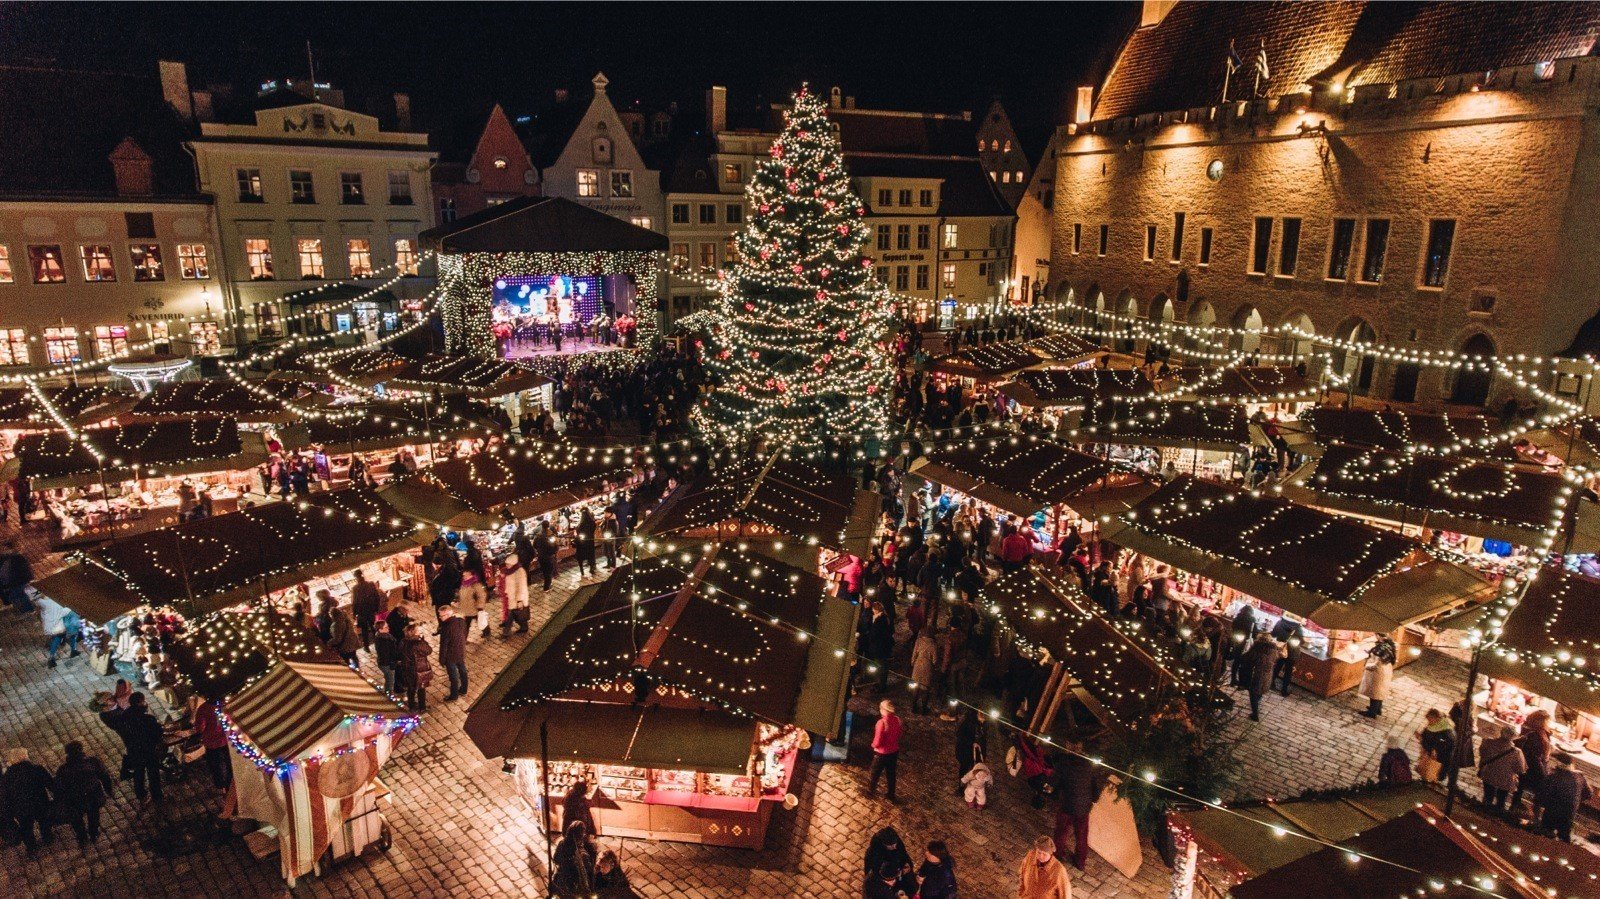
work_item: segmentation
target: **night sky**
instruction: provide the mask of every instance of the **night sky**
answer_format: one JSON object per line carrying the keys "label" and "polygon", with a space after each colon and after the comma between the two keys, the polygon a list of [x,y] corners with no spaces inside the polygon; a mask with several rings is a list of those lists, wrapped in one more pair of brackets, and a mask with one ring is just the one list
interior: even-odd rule
{"label": "night sky", "polygon": [[213,80],[245,85],[306,73],[305,41],[314,46],[318,79],[354,92],[410,92],[419,122],[435,128],[477,128],[488,103],[499,100],[514,117],[562,87],[583,89],[596,70],[605,70],[618,105],[637,99],[654,108],[673,100],[699,111],[711,83],[728,85],[735,108],[784,99],[803,80],[825,89],[837,83],[864,107],[934,111],[981,110],[998,95],[1016,122],[1031,155],[1037,155],[1052,125],[1065,117],[1076,84],[1097,82],[1139,12],[1134,3],[456,3],[410,4],[366,3],[206,3],[6,3],[0,6],[0,62],[148,73],[160,57],[185,61],[197,88]]}

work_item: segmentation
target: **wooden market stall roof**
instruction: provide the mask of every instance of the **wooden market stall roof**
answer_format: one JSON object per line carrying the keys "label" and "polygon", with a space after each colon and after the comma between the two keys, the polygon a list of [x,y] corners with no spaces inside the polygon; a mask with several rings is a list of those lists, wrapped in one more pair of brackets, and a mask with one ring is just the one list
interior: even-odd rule
{"label": "wooden market stall roof", "polygon": [[1574,552],[1593,552],[1600,548],[1600,531],[1593,501],[1578,499],[1576,488],[1560,474],[1518,467],[1506,462],[1415,453],[1410,455],[1333,443],[1320,458],[1293,477],[1293,485],[1285,488],[1284,494],[1297,501],[1374,517],[1480,536],[1535,547],[1559,520],[1576,524]]}
{"label": "wooden market stall roof", "polygon": [[367,717],[398,719],[416,716],[345,664],[280,660],[263,676],[227,700],[225,710],[243,735],[268,759],[285,760],[296,758],[322,741],[348,718]]}
{"label": "wooden market stall roof", "polygon": [[1319,391],[1297,367],[1289,365],[1249,366],[1249,365],[1217,367],[1180,367],[1169,374],[1177,382],[1169,386],[1163,378],[1164,393],[1175,398],[1179,397],[1234,401],[1244,403],[1267,403],[1277,401],[1311,401]]}
{"label": "wooden market stall roof", "polygon": [[765,458],[748,458],[695,478],[680,487],[640,528],[641,533],[652,535],[682,535],[708,539],[749,535],[751,527],[769,529],[778,536],[849,552],[863,558],[868,555],[880,512],[881,495],[858,489],[855,478],[845,473],[823,469],[778,451]]}
{"label": "wooden market stall roof", "polygon": [[1241,490],[1180,475],[1104,530],[1105,539],[1192,573],[1207,577],[1332,629],[1385,632],[1491,596],[1494,589],[1465,567],[1428,556],[1419,543],[1395,533],[1294,503],[1268,493]]}
{"label": "wooden market stall roof", "polygon": [[678,553],[638,561],[620,568],[603,583],[578,591],[482,694],[467,715],[466,731],[486,757],[526,758],[538,756],[540,724],[547,724],[551,759],[745,774],[759,721],[834,736],[846,700],[849,660],[834,649],[850,645],[856,624],[856,606],[831,594],[817,575],[723,543],[700,546],[685,559]]}
{"label": "wooden market stall roof", "polygon": [[1151,711],[1161,696],[1171,687],[1188,687],[1188,677],[1163,648],[1139,638],[1097,612],[1073,579],[1035,565],[1006,574],[984,586],[978,601],[1000,617],[1024,650],[1046,650],[1109,714],[1109,724],[1125,724]]}
{"label": "wooden market stall roof", "polygon": [[1090,406],[1118,401],[1152,397],[1154,386],[1144,372],[1137,369],[1081,368],[1023,371],[1008,383],[1001,385],[1000,392],[1025,407]]}
{"label": "wooden market stall roof", "polygon": [[1068,332],[1059,332],[1031,340],[1026,343],[1028,348],[1048,362],[1069,364],[1107,355],[1107,351],[1099,344],[1084,337]]}
{"label": "wooden market stall roof", "polygon": [[353,568],[419,546],[418,526],[399,516],[370,489],[354,488],[314,494],[289,502],[274,502],[115,540],[81,554],[75,564],[37,583],[36,588],[92,621],[106,622],[140,605],[186,604],[186,615],[200,615],[258,598],[270,589]]}
{"label": "wooden market stall roof", "polygon": [[1498,423],[1482,415],[1456,415],[1437,413],[1419,413],[1388,409],[1346,409],[1340,406],[1319,406],[1301,413],[1299,417],[1317,444],[1324,447],[1334,443],[1365,446],[1396,452],[1440,450],[1464,443],[1475,444],[1472,454],[1492,458],[1512,459],[1516,457],[1507,444],[1493,442],[1503,432]]}
{"label": "wooden market stall roof", "polygon": [[1154,486],[1133,469],[1043,438],[1009,435],[976,439],[931,447],[924,456],[911,464],[910,473],[954,489],[1024,518],[1058,504],[1066,504],[1084,518],[1125,511],[1153,491]]}
{"label": "wooden market stall roof", "polygon": [[278,361],[270,380],[301,380],[322,383],[338,383],[342,381],[364,387],[370,387],[383,382],[391,374],[414,361],[385,348],[354,349],[332,353],[307,353],[287,355]]}
{"label": "wooden market stall roof", "polygon": [[1093,408],[1073,436],[1109,444],[1207,449],[1226,452],[1235,451],[1253,442],[1250,426],[1243,405],[1229,402],[1205,404],[1159,400],[1140,400],[1131,402],[1102,404]]}
{"label": "wooden market stall roof", "polygon": [[1590,714],[1600,715],[1600,650],[1600,581],[1553,565],[1542,566],[1519,598],[1513,591],[1487,606],[1446,620],[1443,626],[1460,630],[1476,630],[1492,641],[1481,655],[1481,668],[1485,676],[1518,684],[1529,691]]}
{"label": "wooden market stall roof", "polygon": [[381,488],[382,498],[408,516],[445,527],[473,530],[491,530],[514,518],[529,518],[572,504],[604,491],[608,484],[618,487],[630,476],[635,454],[629,447],[587,446],[566,442],[548,445],[525,442],[486,449],[472,455],[443,460]]}
{"label": "wooden market stall roof", "polygon": [[286,403],[301,394],[300,384],[284,381],[255,381],[248,387],[229,378],[207,379],[166,383],[159,385],[132,408],[131,414],[147,419],[189,419],[199,416],[225,416],[243,423],[282,423],[295,419],[300,413]]}
{"label": "wooden market stall roof", "polygon": [[14,446],[15,457],[6,463],[5,477],[28,477],[32,490],[88,485],[99,480],[103,471],[107,484],[147,477],[249,469],[266,460],[267,452],[258,434],[241,435],[235,420],[227,417],[198,417],[185,420],[150,422],[80,430],[76,441],[65,430],[23,435]]}
{"label": "wooden market stall roof", "polygon": [[[75,387],[41,388],[48,402],[61,416],[74,425],[90,424],[111,418],[130,410],[139,399],[102,386]],[[46,430],[60,428],[59,422],[44,408],[33,390],[26,386],[0,388],[0,429],[15,429]]]}
{"label": "wooden market stall roof", "polygon": [[1027,368],[1041,364],[1045,360],[1022,341],[1011,340],[963,349],[937,358],[928,367],[932,371],[981,380],[992,380],[1005,377]]}
{"label": "wooden market stall roof", "polygon": [[429,355],[384,373],[383,382],[395,388],[447,394],[461,394],[486,398],[503,396],[537,388],[550,383],[550,379],[533,370],[505,360],[493,360],[470,356],[450,355]]}
{"label": "wooden market stall roof", "polygon": [[280,430],[285,447],[293,449],[316,445],[338,453],[367,452],[497,432],[500,428],[492,423],[463,396],[450,396],[437,403],[427,398],[376,401],[354,405],[330,407]]}
{"label": "wooden market stall roof", "polygon": [[167,645],[167,653],[179,675],[200,695],[208,699],[225,699],[268,671],[278,660],[317,661],[340,664],[342,660],[315,633],[306,629],[301,622],[262,603],[242,610],[222,610],[193,623],[180,638]]}
{"label": "wooden market stall roof", "polygon": [[[1317,896],[1352,897],[1412,895],[1482,897],[1482,891],[1465,891],[1451,884],[1457,877],[1468,883],[1489,874],[1503,887],[1520,872],[1534,893],[1516,892],[1507,895],[1548,897],[1547,886],[1563,899],[1592,895],[1600,863],[1582,850],[1487,817],[1460,803],[1450,819],[1437,810],[1445,797],[1437,787],[1417,782],[1403,786],[1356,789],[1339,796],[1233,804],[1227,809],[1202,808],[1171,813],[1173,822],[1199,844],[1202,872],[1222,875],[1211,887],[1235,897],[1277,897],[1305,892],[1306,884],[1315,884]],[[1433,889],[1419,875],[1370,861],[1350,863],[1343,848],[1329,848],[1298,833],[1417,869],[1447,885],[1443,891]]]}

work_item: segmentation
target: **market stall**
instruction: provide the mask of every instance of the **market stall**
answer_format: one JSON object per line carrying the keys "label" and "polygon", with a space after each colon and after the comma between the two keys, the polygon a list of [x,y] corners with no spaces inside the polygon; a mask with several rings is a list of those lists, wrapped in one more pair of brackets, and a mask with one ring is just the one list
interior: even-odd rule
{"label": "market stall", "polygon": [[1229,402],[1205,403],[1139,400],[1098,405],[1077,427],[1067,431],[1064,437],[1076,441],[1091,441],[1101,445],[1106,458],[1127,462],[1153,474],[1173,471],[1230,483],[1243,476],[1250,445],[1255,442],[1243,405]]}
{"label": "market stall", "polygon": [[3,468],[4,479],[22,478],[37,497],[35,507],[57,524],[56,546],[75,546],[168,526],[208,506],[214,515],[231,511],[256,480],[254,468],[269,457],[259,434],[241,433],[233,418],[194,418],[178,421],[151,422],[81,430],[75,437],[64,430],[27,435],[16,446],[17,455]]}
{"label": "market stall", "polygon": [[280,660],[342,664],[342,660],[296,617],[279,612],[267,603],[251,602],[213,613],[186,627],[182,635],[166,645],[168,660],[182,687],[208,700],[225,700],[264,675]]}
{"label": "market stall", "polygon": [[1259,412],[1270,417],[1291,419],[1316,402],[1323,392],[1323,388],[1309,380],[1299,365],[1232,365],[1219,367],[1184,367],[1171,370],[1160,381],[1159,386],[1164,399],[1238,403],[1244,406],[1246,417]]}
{"label": "market stall", "polygon": [[264,675],[226,700],[221,719],[231,744],[236,816],[261,822],[273,829],[245,837],[252,847],[276,835],[282,875],[292,888],[298,878],[319,872],[326,853],[335,861],[358,855],[371,844],[387,850],[390,836],[379,805],[390,793],[376,776],[402,737],[420,724],[420,719],[346,665],[278,660]]}
{"label": "market stall", "polygon": [[1593,855],[1573,846],[1531,833],[1458,804],[1449,818],[1440,811],[1445,799],[1437,788],[1416,782],[1405,786],[1355,789],[1331,797],[1230,803],[1227,809],[1206,807],[1169,813],[1169,826],[1178,848],[1172,893],[1173,899],[1270,899],[1313,892],[1321,897],[1428,896],[1461,897],[1492,895],[1570,899],[1592,895],[1600,864]]}
{"label": "market stall", "polygon": [[305,392],[299,384],[286,381],[259,381],[248,386],[226,378],[163,383],[141,399],[130,411],[140,421],[175,419],[189,420],[203,416],[225,416],[243,425],[283,424],[294,420],[301,414],[290,403]]}
{"label": "market stall", "polygon": [[433,463],[438,444],[485,439],[502,431],[500,427],[486,418],[486,410],[475,407],[466,397],[450,396],[436,402],[430,399],[392,400],[333,406],[277,431],[287,451],[318,450],[329,456],[330,482],[338,486],[350,481],[350,466],[353,456],[360,456],[369,476],[378,484],[391,479],[396,458],[404,454],[424,465]]}
{"label": "market stall", "polygon": [[578,591],[481,695],[467,716],[466,731],[487,758],[503,757],[513,767],[517,788],[547,834],[560,832],[560,798],[580,778],[591,788],[590,803],[600,835],[761,848],[775,805],[796,806],[792,786],[797,764],[812,738],[837,734],[847,696],[849,660],[834,648],[850,645],[856,622],[856,606],[830,595],[820,577],[726,543],[711,543],[624,566],[605,581]]}
{"label": "market stall", "polygon": [[941,356],[931,361],[928,366],[929,373],[961,379],[964,383],[982,385],[1001,381],[1019,372],[1042,364],[1045,360],[1040,354],[1035,352],[1024,341],[1005,341],[977,347],[971,347]]}
{"label": "market stall", "polygon": [[[1244,604],[1255,605],[1257,627],[1273,628],[1282,617],[1303,625],[1305,633],[1294,680],[1318,695],[1331,696],[1358,684],[1368,649],[1380,633],[1388,633],[1400,644],[1419,644],[1422,637],[1407,626],[1492,597],[1496,588],[1466,567],[1431,556],[1420,543],[1393,532],[1290,502],[1276,496],[1181,476],[1105,527],[1104,538],[1172,568],[1176,598],[1203,612],[1232,619]],[[1402,651],[1400,665],[1415,659],[1415,653]],[[1121,563],[1130,570],[1142,561],[1129,557]]]}
{"label": "market stall", "polygon": [[912,463],[908,473],[962,499],[970,499],[997,516],[1011,514],[1031,527],[1037,552],[1047,557],[1071,524],[1090,530],[1101,516],[1120,513],[1135,505],[1155,488],[1132,467],[1102,459],[1043,438],[1008,436],[973,439],[929,447],[925,455]]}
{"label": "market stall", "polygon": [[1109,355],[1108,351],[1096,342],[1069,332],[1059,332],[1027,341],[1026,346],[1043,360],[1055,367],[1079,367],[1093,363]]}
{"label": "market stall", "polygon": [[121,394],[104,387],[78,387],[40,388],[38,394],[30,386],[0,388],[0,462],[11,459],[16,441],[25,435],[60,430],[63,422],[74,427],[86,427],[105,423],[132,408],[138,398]]}
{"label": "market stall", "polygon": [[93,622],[107,622],[142,605],[178,605],[192,618],[331,576],[347,577],[355,568],[409,558],[423,532],[366,488],[315,493],[292,502],[276,502],[122,538],[78,554],[74,564],[36,583],[35,588]]}
{"label": "market stall", "polygon": [[1410,412],[1390,409],[1346,408],[1342,406],[1318,406],[1300,413],[1299,422],[1305,433],[1289,437],[1295,451],[1314,456],[1333,443],[1370,447],[1395,452],[1444,452],[1468,450],[1474,455],[1513,462],[1517,455],[1503,439],[1508,432],[1499,423],[1484,416]]}
{"label": "market stall", "polygon": [[1521,564],[1532,551],[1541,551],[1553,537],[1555,549],[1578,553],[1600,552],[1600,510],[1594,501],[1580,496],[1581,483],[1560,474],[1502,461],[1388,451],[1333,444],[1284,484],[1283,495],[1296,501],[1380,521],[1434,543],[1438,548],[1459,556],[1481,570],[1498,573]]}

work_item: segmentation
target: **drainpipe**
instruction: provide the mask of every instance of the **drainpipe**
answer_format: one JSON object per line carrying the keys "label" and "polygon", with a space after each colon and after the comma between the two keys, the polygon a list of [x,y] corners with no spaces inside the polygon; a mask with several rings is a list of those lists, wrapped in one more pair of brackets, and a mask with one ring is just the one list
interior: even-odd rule
{"label": "drainpipe", "polygon": [[[201,195],[211,198],[211,217],[217,239],[218,255],[218,283],[224,306],[225,315],[230,308],[232,312],[232,327],[235,356],[239,356],[245,349],[244,314],[237,285],[229,275],[231,271],[227,243],[221,218],[219,197],[213,192],[201,191]],[[203,182],[197,155],[189,141],[183,141],[182,145],[194,164],[198,184]]]}

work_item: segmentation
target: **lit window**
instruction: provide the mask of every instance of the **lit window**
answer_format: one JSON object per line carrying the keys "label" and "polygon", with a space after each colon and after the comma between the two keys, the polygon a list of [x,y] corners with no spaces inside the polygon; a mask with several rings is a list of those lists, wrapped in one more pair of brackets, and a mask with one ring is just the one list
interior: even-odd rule
{"label": "lit window", "polygon": [[631,223],[636,226],[647,229],[653,229],[653,221],[651,217],[645,216],[635,216],[630,219]]}
{"label": "lit window", "polygon": [[1019,184],[1023,183],[1024,179],[1024,172],[1021,170],[1017,170],[1015,173],[1015,182]]}
{"label": "lit window", "polygon": [[1390,222],[1385,219],[1370,219],[1367,223],[1361,281],[1373,283],[1381,282],[1385,263]]}
{"label": "lit window", "polygon": [[1008,139],[1003,142],[1003,152],[1009,152],[1011,149],[1011,141]]}
{"label": "lit window", "polygon": [[149,339],[153,341],[159,341],[166,342],[169,338],[169,326],[167,322],[162,321],[160,322],[151,322],[145,324]]}
{"label": "lit window", "polygon": [[280,335],[280,323],[276,306],[271,303],[264,303],[256,307],[257,328],[259,335],[265,337]]}
{"label": "lit window", "polygon": [[1249,274],[1266,274],[1268,264],[1273,224],[1272,217],[1257,217],[1254,221],[1252,249]]}
{"label": "lit window", "polygon": [[373,273],[370,238],[352,238],[347,240],[347,255],[350,277],[355,278],[371,277]]}
{"label": "lit window", "polygon": [[577,180],[577,196],[591,198],[600,196],[599,181],[599,171],[591,169],[579,169],[576,174]]}
{"label": "lit window", "polygon": [[389,171],[387,176],[389,192],[389,204],[394,205],[411,205],[413,201],[409,172],[404,171]]}
{"label": "lit window", "polygon": [[290,170],[289,176],[291,191],[291,202],[297,204],[315,204],[314,184],[312,172],[308,170]]}
{"label": "lit window", "polygon": [[725,219],[728,224],[741,224],[743,219],[743,208],[741,204],[734,203],[725,205]]}
{"label": "lit window", "polygon": [[1012,179],[1011,172],[1007,171],[1002,173],[1001,181],[1006,184],[1010,184]]}
{"label": "lit window", "polygon": [[44,329],[47,362],[53,365],[81,361],[77,330],[73,327],[52,327]]}
{"label": "lit window", "polygon": [[0,366],[9,365],[26,365],[30,363],[30,350],[25,330],[20,328],[0,328]]}
{"label": "lit window", "polygon": [[1297,271],[1299,243],[1301,231],[1301,218],[1283,218],[1282,223],[1282,229],[1280,246],[1278,274],[1285,277],[1292,277]]}
{"label": "lit window", "polygon": [[943,226],[942,237],[942,246],[945,248],[952,248],[956,247],[958,240],[958,226],[953,223],[947,223]]}
{"label": "lit window", "polygon": [[111,256],[111,250],[109,246],[90,245],[81,247],[81,256],[85,281],[92,282],[116,282],[116,276]]}
{"label": "lit window", "polygon": [[128,335],[126,326],[96,326],[94,330],[95,356],[102,359],[107,357],[126,353],[128,349]]}
{"label": "lit window", "polygon": [[215,355],[221,352],[220,328],[216,321],[190,322],[190,339],[196,354],[203,355]]}
{"label": "lit window", "polygon": [[929,287],[929,281],[930,275],[929,266],[925,264],[921,264],[916,267],[916,290],[927,290]]}
{"label": "lit window", "polygon": [[493,167],[498,170],[504,170],[508,168],[509,162],[505,157],[495,157],[492,162]]}
{"label": "lit window", "polygon": [[671,247],[671,265],[674,270],[682,270],[688,268],[690,252],[688,243],[673,243]]}
{"label": "lit window", "polygon": [[318,238],[300,238],[296,241],[300,273],[303,279],[320,279],[325,277],[322,241]]}
{"label": "lit window", "polygon": [[944,264],[941,268],[941,282],[944,288],[951,288],[955,286],[956,280],[956,266],[953,264]]}
{"label": "lit window", "polygon": [[714,204],[700,204],[698,208],[698,219],[700,224],[715,224],[717,220],[716,217],[716,208]]}
{"label": "lit window", "polygon": [[183,280],[200,280],[207,279],[209,275],[207,248],[205,244],[177,244],[177,251],[180,264],[180,275]]}
{"label": "lit window", "polygon": [[163,281],[165,277],[160,248],[158,244],[132,244],[129,249],[132,262],[134,282],[152,282]]}
{"label": "lit window", "polygon": [[341,196],[341,203],[345,205],[364,205],[364,191],[361,172],[344,172],[340,174]]}
{"label": "lit window", "polygon": [[724,246],[724,257],[725,263],[730,265],[738,261],[739,256],[737,248],[737,239],[735,235],[730,235],[725,239]]}
{"label": "lit window", "polygon": [[699,246],[699,268],[703,271],[710,271],[716,269],[715,250],[715,243],[701,243]]}
{"label": "lit window", "polygon": [[238,191],[238,200],[242,203],[260,203],[264,201],[263,187],[260,169],[240,169],[236,170],[236,180]]}
{"label": "lit window", "polygon": [[14,277],[9,254],[9,248],[0,244],[0,283],[13,283]]}
{"label": "lit window", "polygon": [[419,274],[419,264],[415,239],[410,238],[399,238],[394,240],[395,265],[400,275],[414,277]]}
{"label": "lit window", "polygon": [[56,245],[29,245],[28,250],[30,266],[34,283],[64,283],[66,279],[60,246]]}
{"label": "lit window", "polygon": [[916,248],[920,250],[924,250],[929,249],[931,237],[931,225],[917,225]]}
{"label": "lit window", "polygon": [[251,280],[272,280],[274,276],[273,262],[269,238],[246,238],[244,242],[246,259]]}
{"label": "lit window", "polygon": [[742,165],[737,163],[728,163],[723,165],[723,179],[725,183],[732,184],[737,184],[743,182],[743,174]]}
{"label": "lit window", "polygon": [[690,224],[690,208],[688,203],[674,203],[671,208],[671,222],[674,224]]}
{"label": "lit window", "polygon": [[630,171],[611,171],[611,198],[630,198],[634,197],[632,175]]}
{"label": "lit window", "polygon": [[1439,288],[1444,286],[1453,244],[1453,240],[1456,224],[1455,220],[1437,220],[1430,220],[1428,232],[1422,282],[1424,286]]}

